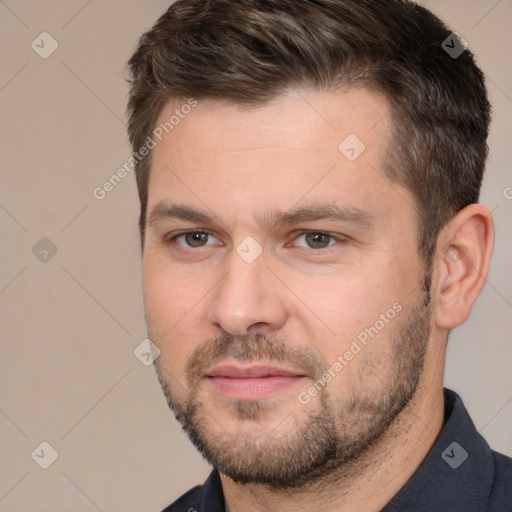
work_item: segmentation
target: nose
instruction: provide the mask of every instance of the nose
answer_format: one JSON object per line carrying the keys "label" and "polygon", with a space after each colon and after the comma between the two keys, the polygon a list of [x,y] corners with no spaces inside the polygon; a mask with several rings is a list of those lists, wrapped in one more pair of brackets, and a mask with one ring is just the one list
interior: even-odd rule
{"label": "nose", "polygon": [[229,269],[220,280],[213,290],[213,299],[209,309],[208,319],[215,327],[233,335],[241,336],[250,334],[267,333],[279,330],[286,323],[287,313],[284,297],[284,285],[267,266],[266,260],[263,254],[251,263],[245,261],[234,251],[228,263]]}

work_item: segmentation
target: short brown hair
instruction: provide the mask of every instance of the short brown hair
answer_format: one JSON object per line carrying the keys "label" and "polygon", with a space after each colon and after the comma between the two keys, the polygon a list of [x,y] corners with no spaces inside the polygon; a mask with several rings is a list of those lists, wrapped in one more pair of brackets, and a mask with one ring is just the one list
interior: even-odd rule
{"label": "short brown hair", "polygon": [[[449,40],[449,47],[461,44],[441,20],[425,8],[406,0],[178,0],[163,14],[152,28],[141,37],[138,47],[129,61],[130,84],[128,133],[133,150],[137,151],[151,135],[163,106],[170,100],[209,99],[227,101],[246,106],[264,104],[291,87],[312,87],[325,91],[355,85],[367,87],[384,94],[391,106],[392,133],[385,164],[387,178],[406,187],[415,197],[419,224],[419,253],[429,262],[434,254],[438,233],[456,212],[478,200],[488,149],[487,144],[490,110],[483,74],[475,64],[473,55],[467,48],[458,56],[448,53],[443,42]],[[143,245],[150,161],[150,154],[134,166],[141,205],[140,228]]]}

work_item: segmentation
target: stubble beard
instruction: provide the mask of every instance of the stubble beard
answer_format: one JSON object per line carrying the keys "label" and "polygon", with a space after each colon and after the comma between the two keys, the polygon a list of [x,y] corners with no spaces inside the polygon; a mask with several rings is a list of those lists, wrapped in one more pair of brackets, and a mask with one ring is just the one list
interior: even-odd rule
{"label": "stubble beard", "polygon": [[[278,424],[288,417],[278,418],[271,402],[261,401],[236,401],[228,404],[239,425],[236,432],[225,430],[214,418],[215,413],[209,412],[199,397],[199,382],[206,368],[214,362],[230,357],[246,360],[260,360],[292,363],[295,367],[307,369],[309,375],[321,376],[328,366],[312,351],[292,349],[282,340],[260,335],[238,338],[227,335],[197,348],[190,358],[187,368],[188,391],[185,397],[178,398],[171,388],[171,378],[165,378],[166,370],[155,360],[157,375],[170,408],[194,445],[211,465],[235,482],[242,484],[261,484],[275,490],[298,489],[328,480],[336,471],[355,463],[379,443],[381,438],[414,397],[423,372],[425,354],[430,336],[431,307],[429,289],[423,287],[421,296],[415,306],[394,319],[395,325],[385,327],[393,331],[394,342],[385,376],[380,375],[369,366],[365,368],[367,379],[379,380],[380,391],[354,390],[349,400],[335,400],[329,392],[329,384],[318,392],[316,406],[294,418],[294,431],[279,434]],[[378,336],[372,343],[379,343]]]}

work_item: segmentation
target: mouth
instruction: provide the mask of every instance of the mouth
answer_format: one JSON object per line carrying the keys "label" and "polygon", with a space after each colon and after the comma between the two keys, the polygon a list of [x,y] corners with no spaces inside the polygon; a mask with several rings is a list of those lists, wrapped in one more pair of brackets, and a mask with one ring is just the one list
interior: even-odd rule
{"label": "mouth", "polygon": [[290,369],[274,366],[247,364],[236,364],[224,364],[216,366],[207,372],[205,376],[215,391],[226,397],[239,400],[263,400],[286,390],[299,383],[302,383],[307,377],[304,373]]}

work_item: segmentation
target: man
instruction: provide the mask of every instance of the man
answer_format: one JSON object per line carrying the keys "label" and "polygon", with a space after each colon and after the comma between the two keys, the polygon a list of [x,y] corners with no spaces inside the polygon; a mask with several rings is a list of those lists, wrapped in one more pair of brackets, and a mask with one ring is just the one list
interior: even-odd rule
{"label": "man", "polygon": [[206,483],[189,491],[164,510],[228,512],[313,510],[388,511],[512,511],[512,459],[492,451],[475,428],[458,395],[442,387],[448,332],[466,320],[487,276],[495,236],[490,211],[477,202],[486,158],[490,111],[483,78],[464,42],[426,9],[406,0],[178,0],[142,38],[130,62],[129,136],[137,159],[136,175],[140,198],[144,296],[149,335],[159,352],[154,364],[168,403],[193,443],[214,468]]}

